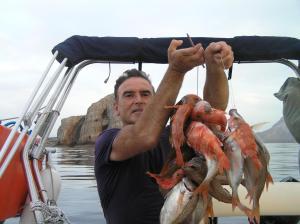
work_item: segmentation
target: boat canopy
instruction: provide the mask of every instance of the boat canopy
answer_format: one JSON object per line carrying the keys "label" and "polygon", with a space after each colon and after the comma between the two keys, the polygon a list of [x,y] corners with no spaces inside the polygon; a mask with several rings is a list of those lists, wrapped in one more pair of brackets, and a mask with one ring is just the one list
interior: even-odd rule
{"label": "boat canopy", "polygon": [[[52,51],[53,55],[58,50],[58,56],[56,59],[61,63],[65,57],[68,59],[66,66],[71,67],[85,60],[98,60],[110,62],[147,63],[154,63],[163,64],[167,63],[167,49],[172,39],[179,39],[183,40],[183,48],[190,46],[190,43],[186,37],[147,38],[127,37],[92,37],[75,35],[69,38],[55,46]],[[261,36],[239,36],[231,38],[192,37],[194,43],[201,43],[205,49],[211,42],[224,41],[232,47],[235,58],[235,62],[239,63],[245,61],[251,62],[260,61],[266,61],[283,59],[294,60],[300,60],[300,39],[289,37]]]}

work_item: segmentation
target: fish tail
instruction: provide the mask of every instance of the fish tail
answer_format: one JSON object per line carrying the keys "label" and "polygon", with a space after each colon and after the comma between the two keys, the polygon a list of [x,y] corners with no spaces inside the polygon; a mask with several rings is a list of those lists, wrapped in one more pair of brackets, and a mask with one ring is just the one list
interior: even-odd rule
{"label": "fish tail", "polygon": [[269,174],[269,170],[267,173],[266,182],[266,188],[268,191],[269,184],[272,183],[273,185],[274,182],[272,177],[270,173]]}
{"label": "fish tail", "polygon": [[259,205],[257,205],[253,208],[252,215],[252,219],[255,223],[259,224],[260,222],[260,212]]}
{"label": "fish tail", "polygon": [[235,202],[237,207],[249,217],[250,219],[254,217],[253,216],[251,209],[250,209],[246,206],[241,203],[238,197],[237,198],[236,202]]}
{"label": "fish tail", "polygon": [[147,173],[146,171],[146,174],[153,178],[157,181],[159,178],[157,174],[152,173],[148,171]]}
{"label": "fish tail", "polygon": [[208,202],[206,212],[207,210],[207,215],[211,217],[212,218],[214,218],[214,214],[212,200],[209,200]]}
{"label": "fish tail", "polygon": [[248,190],[247,196],[246,194],[245,199],[249,198],[249,203],[251,203],[253,199],[254,190],[250,190],[249,192]]}
{"label": "fish tail", "polygon": [[239,202],[239,200],[238,196],[236,192],[233,192],[232,197],[232,211],[234,211],[237,206]]}

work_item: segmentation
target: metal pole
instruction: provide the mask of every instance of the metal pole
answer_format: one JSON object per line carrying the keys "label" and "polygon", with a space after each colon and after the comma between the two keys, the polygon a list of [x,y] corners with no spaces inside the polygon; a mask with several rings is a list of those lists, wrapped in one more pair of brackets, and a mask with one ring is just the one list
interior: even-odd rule
{"label": "metal pole", "polygon": [[[16,133],[19,127],[32,103],[38,91],[45,79],[48,73],[58,54],[58,52],[56,51],[53,56],[42,76],[33,92],[29,98],[28,102],[27,102],[23,111],[21,115],[16,123],[14,127],[7,138],[0,152],[0,164],[8,148],[12,141],[12,140]],[[1,174],[0,176],[1,178]]]}
{"label": "metal pole", "polygon": [[[18,120],[19,125],[23,119],[25,124],[24,130],[28,130],[31,125],[32,120],[37,114],[39,110],[39,108],[42,104],[47,96],[51,88],[54,84],[62,70],[67,61],[66,57],[62,62],[44,90],[41,94],[41,95],[35,103],[32,110],[22,117],[22,120],[21,119]],[[9,153],[0,169],[0,178],[1,178],[11,160],[16,152],[17,149],[19,145],[15,146],[17,147],[14,146],[12,150],[11,149]],[[24,150],[29,149],[37,134],[34,131],[29,137],[25,146]],[[17,129],[18,125],[16,124],[14,128],[14,129],[16,133]],[[21,140],[18,142],[21,142],[22,138]],[[1,154],[3,150],[1,150]],[[19,137],[20,138],[21,134]],[[4,157],[4,152],[3,155]]]}

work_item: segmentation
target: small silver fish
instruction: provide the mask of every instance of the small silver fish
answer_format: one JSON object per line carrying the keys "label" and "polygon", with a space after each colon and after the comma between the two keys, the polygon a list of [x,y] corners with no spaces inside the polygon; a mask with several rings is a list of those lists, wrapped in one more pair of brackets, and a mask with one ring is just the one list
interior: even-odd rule
{"label": "small silver fish", "polygon": [[242,151],[239,145],[235,140],[235,138],[233,138],[229,135],[225,140],[224,145],[225,153],[227,156],[230,162],[230,169],[226,172],[227,178],[232,189],[232,209],[234,210],[236,206],[242,211],[249,217],[251,218],[252,217],[252,213],[250,209],[243,205],[240,201],[238,193],[238,188],[242,180],[243,175],[244,171],[243,169],[244,167],[244,160],[245,160],[242,154]]}
{"label": "small silver fish", "polygon": [[[167,193],[165,202],[161,210],[160,217],[160,223],[163,224],[169,224],[174,223],[174,222],[182,213],[188,204],[192,207],[191,211],[192,213],[197,204],[198,198],[198,196],[193,194],[193,191],[196,187],[188,178],[184,177],[181,181],[174,186],[171,191]],[[192,204],[188,203],[192,200]]]}

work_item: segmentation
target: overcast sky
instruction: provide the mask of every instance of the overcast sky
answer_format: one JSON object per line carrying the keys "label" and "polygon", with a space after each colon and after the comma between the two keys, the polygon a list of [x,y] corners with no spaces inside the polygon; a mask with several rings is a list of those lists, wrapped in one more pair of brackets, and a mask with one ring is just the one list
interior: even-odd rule
{"label": "overcast sky", "polygon": [[[123,1],[79,0],[73,1],[53,0],[49,1],[15,0],[1,1],[0,17],[0,119],[19,116],[27,100],[51,58],[51,48],[73,35],[100,36],[164,37],[185,36],[186,32],[192,36],[215,37],[231,37],[243,35],[257,35],[286,36],[300,38],[300,0],[277,1],[271,0],[264,1],[260,0],[244,1],[233,0],[187,1],[168,0],[136,1],[127,0]],[[231,83],[231,100],[229,108],[235,105],[251,124],[262,122],[276,122],[281,116],[282,104],[273,95],[281,86],[288,76],[295,76],[291,69],[283,65],[277,64],[243,64],[234,66],[233,79]],[[82,70],[64,106],[60,117],[55,128],[59,125],[60,119],[68,116],[85,114],[89,106],[112,92],[115,80],[121,72],[138,65],[112,65],[112,75],[107,85],[103,83],[108,74],[108,65],[91,65]],[[167,65],[144,64],[143,69],[150,75],[155,87],[157,87]],[[196,76],[196,68],[186,76],[179,98],[188,93],[197,93]],[[199,92],[201,96],[205,71],[200,67],[199,72]]]}

